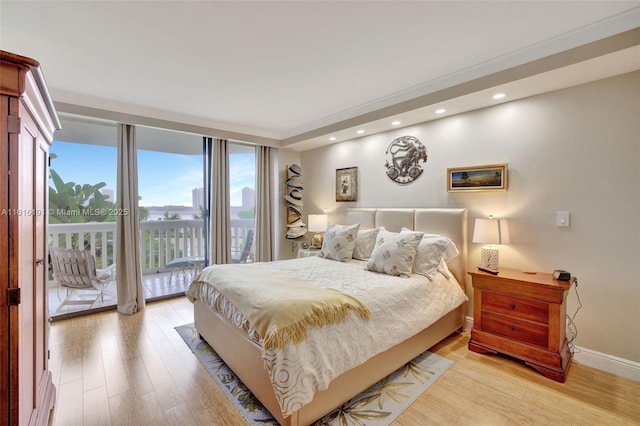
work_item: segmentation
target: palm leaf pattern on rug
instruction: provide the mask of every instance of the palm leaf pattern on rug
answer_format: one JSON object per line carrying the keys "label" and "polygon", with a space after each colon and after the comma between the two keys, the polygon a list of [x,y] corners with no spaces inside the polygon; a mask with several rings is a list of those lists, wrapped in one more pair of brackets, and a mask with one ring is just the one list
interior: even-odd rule
{"label": "palm leaf pattern on rug", "polygon": [[313,426],[327,426],[331,425],[348,426],[356,425],[359,426],[366,426],[366,420],[379,420],[389,416],[392,412],[379,410],[365,409],[363,408],[369,405],[380,397],[379,393],[366,396],[366,391],[359,395],[332,412],[322,418],[313,424]]}
{"label": "palm leaf pattern on rug", "polygon": [[383,409],[387,397],[397,403],[402,403],[407,398],[411,397],[411,393],[401,392],[401,389],[406,388],[412,384],[408,382],[391,382],[388,376],[372,386],[373,390],[379,395],[376,401],[379,409]]}
{"label": "palm leaf pattern on rug", "polygon": [[436,373],[430,369],[425,365],[421,362],[430,354],[424,353],[407,363],[404,367],[403,373],[403,377],[408,377],[410,376],[421,383],[425,383],[431,379]]}
{"label": "palm leaf pattern on rug", "polygon": [[[384,410],[386,400],[390,399],[400,405],[413,395],[402,391],[412,385],[414,381],[394,381],[399,377],[411,377],[419,382],[423,383],[433,376],[434,372],[419,363],[424,360],[424,353],[406,364],[398,370],[375,384],[359,395],[348,402],[338,409],[319,420],[314,426],[336,425],[343,426],[366,426],[368,421],[381,419],[390,416],[390,412]],[[377,409],[370,406],[375,405]]]}

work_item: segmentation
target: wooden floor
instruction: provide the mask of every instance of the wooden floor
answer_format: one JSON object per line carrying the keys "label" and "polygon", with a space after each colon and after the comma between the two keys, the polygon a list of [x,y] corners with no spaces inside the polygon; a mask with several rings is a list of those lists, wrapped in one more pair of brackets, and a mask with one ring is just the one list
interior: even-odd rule
{"label": "wooden floor", "polygon": [[[192,306],[184,297],[148,304],[144,312],[129,316],[108,312],[54,322],[50,329],[51,368],[57,390],[57,399],[52,416],[52,425],[242,425],[244,420],[178,335],[173,327],[193,321]],[[640,424],[640,383],[573,363],[565,385],[546,379],[521,363],[509,358],[476,354],[467,350],[468,332],[449,337],[431,350],[454,361],[454,365],[406,411],[392,425],[515,425],[524,424],[545,425],[611,425]]]}

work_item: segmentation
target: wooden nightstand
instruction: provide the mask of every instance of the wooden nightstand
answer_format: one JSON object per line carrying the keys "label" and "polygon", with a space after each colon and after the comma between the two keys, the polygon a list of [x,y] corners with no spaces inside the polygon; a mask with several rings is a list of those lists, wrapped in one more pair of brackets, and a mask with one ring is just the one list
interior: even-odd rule
{"label": "wooden nightstand", "polygon": [[530,274],[514,269],[500,268],[498,276],[478,270],[471,272],[474,295],[474,320],[469,347],[471,351],[482,353],[503,353],[522,360],[545,376],[560,382],[564,382],[571,357],[566,336],[566,294],[575,280],[573,276],[570,282],[554,280],[551,274],[542,273]]}

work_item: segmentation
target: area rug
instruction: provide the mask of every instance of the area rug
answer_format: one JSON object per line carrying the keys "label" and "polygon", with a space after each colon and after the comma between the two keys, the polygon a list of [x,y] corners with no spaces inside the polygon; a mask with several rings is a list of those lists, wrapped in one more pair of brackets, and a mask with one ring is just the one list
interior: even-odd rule
{"label": "area rug", "polygon": [[[426,351],[396,371],[372,386],[313,424],[314,426],[327,425],[346,425],[387,426],[405,410],[441,376],[455,362]],[[195,355],[233,403],[251,426],[264,425],[278,426],[277,422],[227,366],[210,346],[198,336],[193,324],[183,325],[175,328]]]}

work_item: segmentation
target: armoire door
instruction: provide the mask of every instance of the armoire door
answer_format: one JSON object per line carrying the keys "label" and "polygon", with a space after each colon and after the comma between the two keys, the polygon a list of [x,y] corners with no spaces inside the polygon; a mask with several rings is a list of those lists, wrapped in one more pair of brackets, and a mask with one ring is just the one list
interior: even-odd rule
{"label": "armoire door", "polygon": [[[0,424],[8,423],[11,417],[12,402],[18,399],[12,399],[10,386],[11,380],[11,373],[9,361],[12,351],[11,331],[9,321],[13,308],[9,306],[9,288],[10,248],[9,243],[10,213],[9,195],[8,186],[0,188],[0,310],[0,341],[7,342],[8,349],[0,351]],[[1,139],[0,144],[0,175],[7,176],[9,167],[9,141],[10,137],[8,129],[9,101],[9,97],[2,95],[0,99],[0,135]]]}
{"label": "armoire door", "polygon": [[34,253],[35,251],[35,290],[38,295],[35,300],[36,332],[34,344],[34,350],[37,359],[34,369],[37,375],[35,382],[38,386],[36,390],[36,412],[35,425],[48,425],[50,412],[55,402],[55,390],[52,374],[49,368],[49,343],[48,280],[48,242],[47,219],[49,169],[48,165],[49,157],[49,144],[40,133],[35,147],[34,164],[34,181],[33,185],[35,197],[34,202],[35,206],[34,227],[36,231]]}
{"label": "armoire door", "polygon": [[47,205],[47,174],[48,146],[30,115],[21,113],[21,129],[19,151],[21,176],[33,176],[33,179],[20,179],[19,202],[21,208],[19,218],[19,266],[21,297],[19,309],[20,338],[19,365],[20,423],[32,425],[46,424],[53,399],[51,380],[51,373],[47,370],[48,350],[47,343],[48,323],[46,277],[46,220],[45,209]]}

